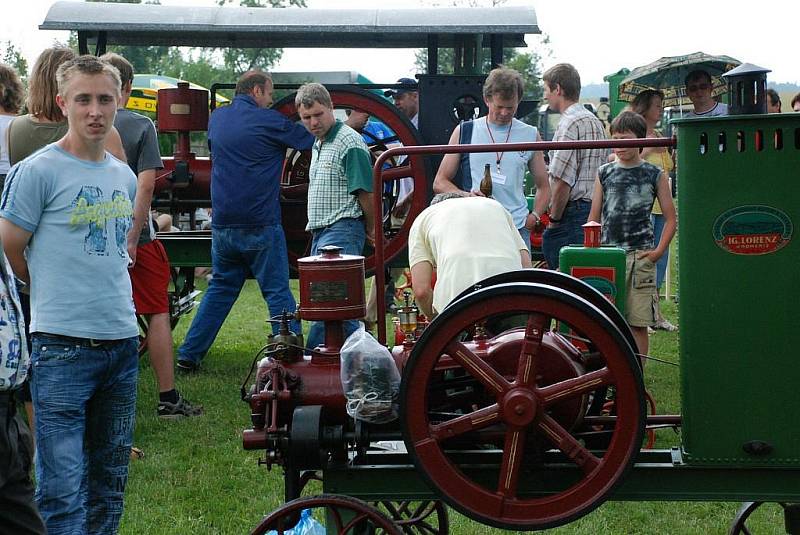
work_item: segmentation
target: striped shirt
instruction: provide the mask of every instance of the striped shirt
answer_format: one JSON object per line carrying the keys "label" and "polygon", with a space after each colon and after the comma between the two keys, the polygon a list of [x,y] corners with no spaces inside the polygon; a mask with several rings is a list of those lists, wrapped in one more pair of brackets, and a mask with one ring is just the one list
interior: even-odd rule
{"label": "striped shirt", "polygon": [[308,223],[306,227],[308,231],[324,228],[343,218],[360,218],[363,214],[357,195],[359,191],[372,192],[372,172],[370,156],[366,145],[359,134],[354,130],[337,120],[326,135],[324,140],[316,140],[313,146],[309,177],[308,206]]}
{"label": "striped shirt", "polygon": [[[610,153],[610,149],[581,149],[577,150],[557,150],[552,152],[549,168],[551,187],[555,178],[560,179],[571,187],[569,201],[582,200],[591,201],[594,183],[599,167],[606,162]],[[601,140],[607,139],[602,123],[589,111],[582,104],[576,103],[567,108],[563,113],[552,141],[578,141]]]}

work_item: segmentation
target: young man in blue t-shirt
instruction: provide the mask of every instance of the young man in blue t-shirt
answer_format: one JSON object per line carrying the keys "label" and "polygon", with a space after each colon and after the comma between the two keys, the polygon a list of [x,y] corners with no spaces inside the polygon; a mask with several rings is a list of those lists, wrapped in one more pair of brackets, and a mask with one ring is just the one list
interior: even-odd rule
{"label": "young man in blue t-shirt", "polygon": [[[656,272],[655,263],[666,251],[676,230],[676,212],[672,199],[667,175],[659,168],[643,160],[638,148],[614,149],[615,161],[601,166],[595,182],[589,220],[602,222],[602,243],[621,247],[627,251],[626,274],[627,297],[626,306],[626,318],[630,326],[640,354],[648,354],[648,337],[647,328],[655,324],[657,307]],[[647,130],[645,120],[635,112],[627,111],[621,113],[612,123],[610,128],[613,140],[645,138]],[[664,229],[658,244],[654,244],[653,228],[650,216],[655,198],[660,202],[665,220]]]}
{"label": "young man in blue t-shirt", "polygon": [[81,56],[59,66],[57,104],[68,119],[69,129],[64,137],[14,166],[7,177],[0,206],[0,238],[15,275],[31,287],[31,389],[36,418],[36,501],[49,533],[116,534],[122,513],[136,407],[138,329],[131,294],[127,234],[131,224],[136,178],[128,166],[103,149],[112,128],[121,90],[118,70],[92,56]]}

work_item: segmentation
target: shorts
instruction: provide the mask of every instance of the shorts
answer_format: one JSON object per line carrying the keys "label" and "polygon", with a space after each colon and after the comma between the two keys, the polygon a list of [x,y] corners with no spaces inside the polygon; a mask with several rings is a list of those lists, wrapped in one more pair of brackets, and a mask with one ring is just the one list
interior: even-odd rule
{"label": "shorts", "polygon": [[643,251],[633,251],[626,254],[626,321],[633,327],[647,327],[655,325],[656,321],[658,302],[658,296],[656,286],[656,264],[645,258],[639,259],[635,256]]}
{"label": "shorts", "polygon": [[152,314],[169,313],[168,289],[170,280],[170,267],[168,258],[163,245],[159,240],[140,245],[137,249],[135,266],[129,270],[133,292],[133,297],[135,308],[137,314]]}

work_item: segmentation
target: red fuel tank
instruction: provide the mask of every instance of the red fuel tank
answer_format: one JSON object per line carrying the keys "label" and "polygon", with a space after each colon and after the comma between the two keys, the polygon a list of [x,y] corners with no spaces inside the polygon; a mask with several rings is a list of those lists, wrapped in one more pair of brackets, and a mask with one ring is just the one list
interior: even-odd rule
{"label": "red fuel tank", "polygon": [[300,315],[303,320],[324,321],[333,321],[363,318],[366,314],[364,284],[365,273],[363,256],[341,254],[341,248],[334,246],[321,248],[321,255],[306,257],[297,260],[300,277]]}

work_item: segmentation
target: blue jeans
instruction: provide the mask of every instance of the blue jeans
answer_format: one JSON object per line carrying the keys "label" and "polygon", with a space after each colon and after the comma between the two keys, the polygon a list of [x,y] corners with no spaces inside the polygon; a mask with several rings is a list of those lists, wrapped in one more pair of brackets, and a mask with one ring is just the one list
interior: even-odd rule
{"label": "blue jeans", "polygon": [[[278,316],[285,310],[292,313],[296,310],[296,302],[289,288],[288,256],[284,232],[280,224],[251,228],[238,228],[230,227],[212,228],[212,277],[185,339],[178,351],[178,359],[198,363],[207,353],[232,307],[239,295],[249,272],[255,277],[272,317]],[[295,320],[290,323],[290,329],[297,334],[301,332],[299,322]],[[272,322],[273,333],[278,333],[278,323]]]}
{"label": "blue jeans", "polygon": [[[311,255],[317,255],[319,248],[330,245],[340,246],[343,254],[356,255],[362,255],[366,236],[363,220],[351,218],[343,218],[322,229],[312,230],[312,237]],[[306,347],[313,349],[324,342],[324,322],[312,322],[310,328]],[[358,329],[360,321],[348,320],[343,322],[344,339]]]}
{"label": "blue jeans", "polygon": [[32,340],[31,389],[35,413],[36,455],[36,502],[49,534],[116,534],[123,509],[123,500],[135,419],[138,370],[138,341],[136,337],[121,340],[97,347],[90,347],[73,339],[33,332]]}
{"label": "blue jeans", "polygon": [[[657,272],[656,279],[656,288],[660,291],[665,277],[669,259],[669,248],[667,248],[661,258],[656,263],[656,268]],[[657,246],[663,232],[665,221],[663,214],[651,214],[651,219],[653,224],[654,242],[655,246]]]}
{"label": "blue jeans", "polygon": [[529,252],[530,252],[531,248],[531,231],[524,227],[517,229],[521,237]]}
{"label": "blue jeans", "polygon": [[559,254],[562,247],[573,244],[583,244],[583,232],[582,225],[587,222],[591,207],[591,202],[582,200],[568,202],[561,217],[561,221],[556,227],[549,227],[544,231],[542,241],[542,253],[550,269],[558,270]]}

